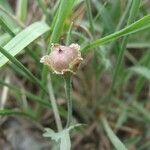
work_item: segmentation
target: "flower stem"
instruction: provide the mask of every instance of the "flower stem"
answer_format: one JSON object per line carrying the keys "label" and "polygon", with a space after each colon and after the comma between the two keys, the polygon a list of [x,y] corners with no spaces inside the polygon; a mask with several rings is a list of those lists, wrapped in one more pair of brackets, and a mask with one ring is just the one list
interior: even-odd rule
{"label": "flower stem", "polygon": [[65,78],[65,89],[67,101],[67,106],[68,112],[67,121],[66,128],[67,128],[71,125],[72,117],[72,107],[71,92],[71,74],[70,73],[66,75],[65,74],[64,80]]}
{"label": "flower stem", "polygon": [[54,94],[51,80],[51,76],[49,74],[48,83],[48,90],[50,98],[50,99],[52,106],[53,111],[56,123],[58,131],[61,131],[63,129],[62,124],[59,113],[56,101]]}

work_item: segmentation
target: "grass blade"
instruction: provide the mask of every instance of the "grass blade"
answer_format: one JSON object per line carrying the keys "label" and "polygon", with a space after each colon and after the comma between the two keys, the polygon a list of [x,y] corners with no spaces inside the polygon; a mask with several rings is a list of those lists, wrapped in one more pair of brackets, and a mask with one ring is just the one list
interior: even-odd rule
{"label": "grass blade", "polygon": [[[70,1],[66,0],[62,0],[60,3],[59,9],[58,11],[58,15],[56,21],[54,25],[53,31],[51,36],[51,40],[50,43],[51,43],[55,42],[54,43],[58,42],[59,39],[62,32],[63,26],[66,19],[72,10],[73,6],[75,1],[73,0],[68,0]],[[49,49],[48,52],[50,51]]]}
{"label": "grass blade", "polygon": [[93,18],[92,13],[91,4],[90,0],[86,0],[86,4],[88,15],[89,23],[90,27],[90,31],[93,33],[94,33],[94,29]]}
{"label": "grass blade", "polygon": [[17,15],[18,19],[20,19],[23,23],[25,21],[27,16],[27,12],[28,0],[18,0],[17,3]]}
{"label": "grass blade", "polygon": [[110,42],[123,36],[138,32],[143,30],[146,29],[150,28],[150,15],[146,15],[148,16],[145,16],[141,19],[135,22],[130,25],[119,31],[104,37],[105,38],[98,39],[92,42],[81,49],[82,52],[85,53],[89,51],[89,49],[92,49],[93,51],[93,48],[106,44]]}
{"label": "grass blade", "polygon": [[135,109],[140,112],[143,116],[144,118],[145,116],[145,118],[149,123],[150,121],[150,112],[140,104],[137,102],[133,102],[133,104],[132,104]]}
{"label": "grass blade", "polygon": [[20,88],[15,86],[11,84],[9,84],[1,80],[0,81],[0,85],[2,86],[6,86],[10,89],[19,94],[25,94],[29,99],[30,100],[38,103],[44,106],[45,107],[51,108],[51,104],[47,102],[49,101],[48,100],[44,100],[38,96],[35,95],[25,90],[20,89]]}
{"label": "grass blade", "polygon": [[23,116],[31,118],[35,120],[35,117],[32,115],[28,113],[19,111],[17,110],[3,109],[4,110],[0,110],[0,116],[5,116],[12,115],[10,116],[15,115]]}
{"label": "grass blade", "polygon": [[50,16],[47,10],[45,3],[44,2],[46,1],[41,0],[37,0],[37,2],[42,11],[45,15],[48,22],[49,24],[50,22]]}
{"label": "grass blade", "polygon": [[[0,24],[5,31],[9,33],[13,38],[14,36],[15,38],[16,34],[6,23],[3,19],[4,18],[0,18]],[[36,61],[37,65],[40,65],[39,59],[37,55],[31,50],[27,47],[26,46],[25,51]]]}
{"label": "grass blade", "polygon": [[43,85],[31,72],[25,67],[14,57],[8,52],[0,46],[0,52],[3,54],[2,57],[3,55],[8,59],[19,68],[31,79],[31,81],[38,85],[42,90],[43,88],[43,92],[44,90],[47,94],[47,92],[44,86]]}
{"label": "grass blade", "polygon": [[[115,85],[118,76],[120,72],[122,63],[123,63],[124,51],[125,53],[127,43],[128,43],[129,36],[125,36],[122,41],[120,50],[119,51],[119,55],[117,61],[117,62],[113,75],[112,83],[110,87],[108,95],[109,97],[110,98],[116,84]],[[133,22],[134,22],[136,16],[139,9],[140,4],[140,0],[132,0],[132,3],[129,17],[127,23],[127,25],[129,25]]]}
{"label": "grass blade", "polygon": [[117,149],[115,150],[128,150],[125,146],[113,132],[108,123],[105,117],[102,118],[102,123],[107,134],[114,147]]}
{"label": "grass blade", "polygon": [[129,70],[140,75],[144,77],[150,81],[150,69],[146,68],[148,67],[140,66],[133,66],[135,67],[131,67]]}
{"label": "grass blade", "polygon": [[[34,23],[22,31],[18,34],[9,42],[4,46],[4,49],[8,52],[13,56],[15,56],[16,55],[28,45],[36,39],[47,31],[49,30],[49,28],[47,24],[43,22],[38,22]],[[8,57],[7,59],[4,55],[0,54],[0,67],[1,67],[6,63],[8,62]]]}
{"label": "grass blade", "polygon": [[7,25],[2,17],[0,17],[0,24],[5,31],[9,33],[12,37],[15,36],[15,33],[12,32],[12,29],[11,31],[8,25]]}

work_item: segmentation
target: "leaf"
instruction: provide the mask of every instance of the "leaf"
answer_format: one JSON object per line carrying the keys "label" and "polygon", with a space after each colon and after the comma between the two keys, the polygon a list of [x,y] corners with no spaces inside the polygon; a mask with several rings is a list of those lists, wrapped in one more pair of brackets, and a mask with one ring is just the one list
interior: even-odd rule
{"label": "leaf", "polygon": [[18,26],[17,25],[14,21],[10,16],[10,14],[13,14],[12,10],[9,10],[11,9],[4,7],[6,6],[2,6],[0,3],[0,16],[3,17],[6,23],[9,24],[10,28],[14,29]]}
{"label": "leaf", "polygon": [[89,43],[84,47],[80,50],[83,52],[88,52],[89,49],[92,49],[93,51],[93,48],[103,45],[110,42],[123,36],[138,32],[143,30],[146,29],[150,28],[150,15],[146,15],[148,16],[145,16],[141,19],[135,22],[130,25],[129,25],[121,30],[109,35],[104,37],[91,42],[92,43]]}
{"label": "leaf", "polygon": [[108,123],[105,117],[103,117],[102,120],[103,125],[106,132],[110,140],[116,149],[117,150],[127,150],[127,148],[125,146],[113,132]]}
{"label": "leaf", "polygon": [[149,123],[150,121],[150,112],[139,103],[135,101],[134,103],[133,101],[133,107],[135,107],[137,111],[138,111],[146,118]]}
{"label": "leaf", "polygon": [[71,142],[69,132],[69,130],[64,130],[64,132],[62,132],[60,146],[60,150],[70,150],[71,148]]}
{"label": "leaf", "polygon": [[40,104],[45,107],[50,108],[51,108],[51,104],[47,102],[49,100],[44,100],[40,97],[33,94],[28,91],[26,91],[26,90],[16,86],[16,85],[11,84],[7,83],[2,80],[0,80],[0,86],[5,86],[12,90],[16,93],[21,94],[25,94],[28,98],[29,96],[29,100],[36,102]]}
{"label": "leaf", "polygon": [[150,80],[150,69],[146,68],[148,67],[140,66],[134,66],[136,67],[131,67],[129,70],[142,76],[149,80]]}
{"label": "leaf", "polygon": [[[36,39],[47,31],[49,30],[49,29],[48,25],[44,22],[38,22],[34,23],[22,31],[18,34],[10,41],[4,46],[4,49],[8,52],[13,56],[15,56],[16,55],[28,45]],[[2,54],[0,54],[0,67],[1,67],[6,63],[8,62],[8,58],[7,58]]]}
{"label": "leaf", "polygon": [[53,130],[49,128],[45,128],[45,132],[46,131],[43,135],[44,137],[51,138],[51,139],[57,141],[55,142],[59,142],[60,146],[60,150],[70,150],[71,148],[71,143],[70,138],[69,131],[74,128],[83,125],[81,124],[75,124],[77,125],[73,125],[68,128],[63,130],[59,132],[54,132]]}
{"label": "leaf", "polygon": [[0,5],[4,8],[9,12],[13,13],[13,11],[8,1],[0,0]]}
{"label": "leaf", "polygon": [[4,109],[0,109],[0,116],[5,116],[12,115],[10,116],[15,115],[23,116],[28,117],[29,117],[33,119],[34,119],[36,118],[32,115],[34,114],[28,114],[30,113],[20,111],[18,110]]}
{"label": "leaf", "polygon": [[24,22],[25,21],[27,17],[27,13],[28,9],[27,6],[28,8],[28,0],[21,0],[17,1],[17,16],[20,20]]}
{"label": "leaf", "polygon": [[61,0],[60,3],[60,4],[59,8],[57,12],[58,12],[58,14],[54,23],[52,24],[54,24],[53,27],[54,25],[53,31],[51,37],[51,42],[58,42],[59,39],[62,32],[62,31],[64,24],[64,23],[66,19],[69,15],[71,12],[75,1],[73,0],[68,0],[70,1],[66,0]]}

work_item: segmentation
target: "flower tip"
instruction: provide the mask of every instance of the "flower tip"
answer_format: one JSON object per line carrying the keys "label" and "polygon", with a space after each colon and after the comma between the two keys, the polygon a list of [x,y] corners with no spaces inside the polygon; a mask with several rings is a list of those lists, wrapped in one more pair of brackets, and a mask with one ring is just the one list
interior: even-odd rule
{"label": "flower tip", "polygon": [[45,56],[44,56],[40,59],[40,63],[44,63],[45,59]]}
{"label": "flower tip", "polygon": [[80,50],[80,45],[73,43],[68,47],[73,48],[77,50]]}

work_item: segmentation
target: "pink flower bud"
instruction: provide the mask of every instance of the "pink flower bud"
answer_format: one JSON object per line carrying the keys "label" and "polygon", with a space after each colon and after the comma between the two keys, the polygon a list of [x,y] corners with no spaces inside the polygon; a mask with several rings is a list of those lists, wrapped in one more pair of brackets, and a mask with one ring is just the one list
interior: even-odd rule
{"label": "pink flower bud", "polygon": [[69,46],[57,45],[59,44],[55,45],[52,46],[52,50],[50,54],[42,57],[40,61],[42,63],[49,66],[56,74],[63,74],[67,72],[71,72],[74,73],[76,72],[79,65],[83,59],[81,56],[80,47],[78,44],[74,44],[74,43]]}

